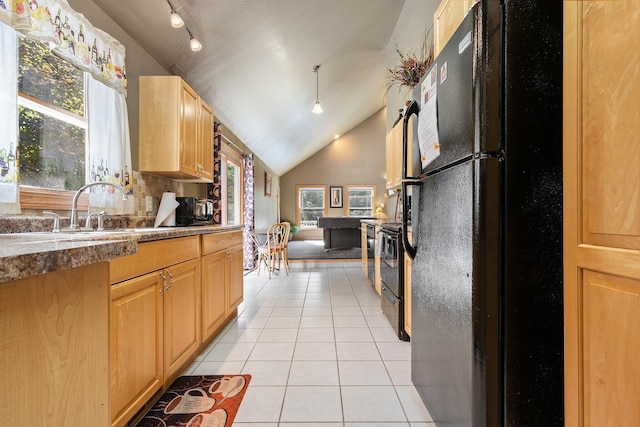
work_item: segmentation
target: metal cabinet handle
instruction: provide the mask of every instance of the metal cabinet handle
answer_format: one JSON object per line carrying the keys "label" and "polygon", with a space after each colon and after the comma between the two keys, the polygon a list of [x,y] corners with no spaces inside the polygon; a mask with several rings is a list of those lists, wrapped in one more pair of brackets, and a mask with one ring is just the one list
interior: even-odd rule
{"label": "metal cabinet handle", "polygon": [[167,269],[166,272],[170,279],[170,285],[168,289],[167,290],[171,289],[174,283],[174,277],[171,273],[169,269]]}
{"label": "metal cabinet handle", "polygon": [[166,285],[166,278],[161,271],[159,274],[163,281],[162,289],[160,290],[160,294],[164,293],[162,292],[164,291],[162,290],[167,291],[169,290]]}

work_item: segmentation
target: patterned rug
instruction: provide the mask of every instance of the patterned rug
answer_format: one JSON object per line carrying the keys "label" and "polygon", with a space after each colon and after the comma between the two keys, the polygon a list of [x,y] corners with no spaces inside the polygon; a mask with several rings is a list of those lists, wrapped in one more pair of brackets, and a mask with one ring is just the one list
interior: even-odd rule
{"label": "patterned rug", "polygon": [[230,427],[236,415],[251,378],[251,375],[206,375],[202,376],[182,376],[177,379],[138,423],[137,427],[170,427],[174,426],[193,427]]}

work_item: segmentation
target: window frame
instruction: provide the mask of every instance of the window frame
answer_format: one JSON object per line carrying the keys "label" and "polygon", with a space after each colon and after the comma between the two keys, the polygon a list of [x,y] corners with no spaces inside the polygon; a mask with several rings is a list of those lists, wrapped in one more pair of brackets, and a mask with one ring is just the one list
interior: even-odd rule
{"label": "window frame", "polygon": [[363,189],[372,190],[371,201],[371,215],[369,216],[374,216],[376,207],[375,208],[376,196],[376,185],[346,185],[346,193],[343,197],[345,198],[345,212],[346,216],[353,217],[358,217],[350,215],[350,190],[355,189]]}
{"label": "window frame", "polygon": [[227,144],[222,144],[220,155],[221,159],[221,212],[222,216],[221,218],[222,224],[228,225],[227,204],[227,191],[228,187],[227,182],[227,163],[228,161],[239,167],[240,176],[239,179],[239,212],[238,225],[243,224],[244,222],[244,164],[241,153],[231,147]]}
{"label": "window frame", "polygon": [[323,216],[327,217],[328,213],[328,198],[327,185],[320,185],[311,184],[307,185],[296,185],[296,213],[295,211],[296,222],[301,230],[317,230],[321,227],[302,227],[302,224],[300,215],[301,211],[300,206],[300,191],[306,189],[312,189],[321,188],[323,191]]}
{"label": "window frame", "polygon": [[[76,191],[70,190],[65,190],[31,186],[19,183],[20,203],[20,209],[46,209],[70,211],[73,199]],[[85,142],[88,148],[89,129],[88,124],[88,119],[86,115],[87,107],[87,83],[88,73],[83,70],[84,98],[84,107],[85,115],[81,116],[54,105],[50,104],[45,101],[27,94],[18,90],[17,95],[16,110],[18,110],[21,106],[39,111],[40,113],[49,115],[57,119],[65,118],[65,120],[74,125],[85,129],[87,139]],[[80,210],[87,210],[89,207],[89,195],[85,193],[78,198],[77,205]],[[89,175],[87,170],[85,170],[85,183]],[[85,151],[85,159],[90,155]],[[17,45],[15,49],[20,49]],[[16,86],[19,84],[16,80]]]}

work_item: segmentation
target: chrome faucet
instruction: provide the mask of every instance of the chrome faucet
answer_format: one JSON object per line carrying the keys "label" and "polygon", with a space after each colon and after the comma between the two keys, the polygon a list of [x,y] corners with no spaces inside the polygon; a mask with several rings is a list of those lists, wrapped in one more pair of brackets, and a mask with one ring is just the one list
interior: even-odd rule
{"label": "chrome faucet", "polygon": [[120,191],[123,196],[122,200],[127,200],[127,196],[125,191],[123,187],[119,185],[107,182],[98,181],[89,183],[81,187],[75,194],[72,201],[72,207],[70,217],[70,223],[69,228],[74,229],[79,229],[78,222],[77,206],[78,200],[82,192],[91,187],[101,185],[105,185],[110,186]]}

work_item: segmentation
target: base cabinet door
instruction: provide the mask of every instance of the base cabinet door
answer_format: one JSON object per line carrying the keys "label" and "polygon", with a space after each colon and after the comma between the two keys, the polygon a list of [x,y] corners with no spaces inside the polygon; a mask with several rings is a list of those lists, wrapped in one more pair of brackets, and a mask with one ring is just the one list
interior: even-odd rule
{"label": "base cabinet door", "polygon": [[366,225],[362,223],[361,228],[361,268],[366,277],[368,277],[368,259],[367,242]]}
{"label": "base cabinet door", "polygon": [[228,271],[228,282],[227,280],[228,291],[227,316],[234,312],[243,300],[243,246],[240,244],[230,248],[228,252],[229,253],[227,265]]}
{"label": "base cabinet door", "polygon": [[163,317],[162,303],[163,281],[158,272],[154,272],[111,286],[110,319],[111,409],[112,426],[123,426],[163,385],[163,335],[162,331]]}
{"label": "base cabinet door", "polygon": [[202,259],[202,322],[202,340],[207,341],[222,325],[226,318],[226,311],[225,284],[227,257],[226,251],[220,251],[206,255]]}
{"label": "base cabinet door", "polygon": [[163,303],[164,331],[164,372],[165,378],[170,378],[180,369],[187,359],[198,349],[200,342],[200,306],[199,302],[200,292],[200,280],[198,264],[198,260],[195,259],[163,269],[162,273],[166,281]]}
{"label": "base cabinet door", "polygon": [[[404,322],[404,326],[405,330],[410,337],[412,334],[411,325],[412,327],[412,287],[411,276],[412,260],[405,252],[404,257]],[[409,242],[412,242],[412,234],[409,232],[408,237]]]}
{"label": "base cabinet door", "polygon": [[640,134],[637,129],[640,106],[640,64],[638,32],[640,25],[640,2],[634,1],[564,1],[563,100],[564,294],[564,325],[565,427],[640,426],[640,211],[638,202],[640,195]]}
{"label": "base cabinet door", "polygon": [[[381,264],[381,259],[377,252],[374,256],[374,273],[375,277],[374,282],[374,287],[378,294],[381,294],[381,287],[382,289],[381,282],[380,272]],[[380,226],[375,226],[375,236],[379,236],[378,235],[380,231]]]}

